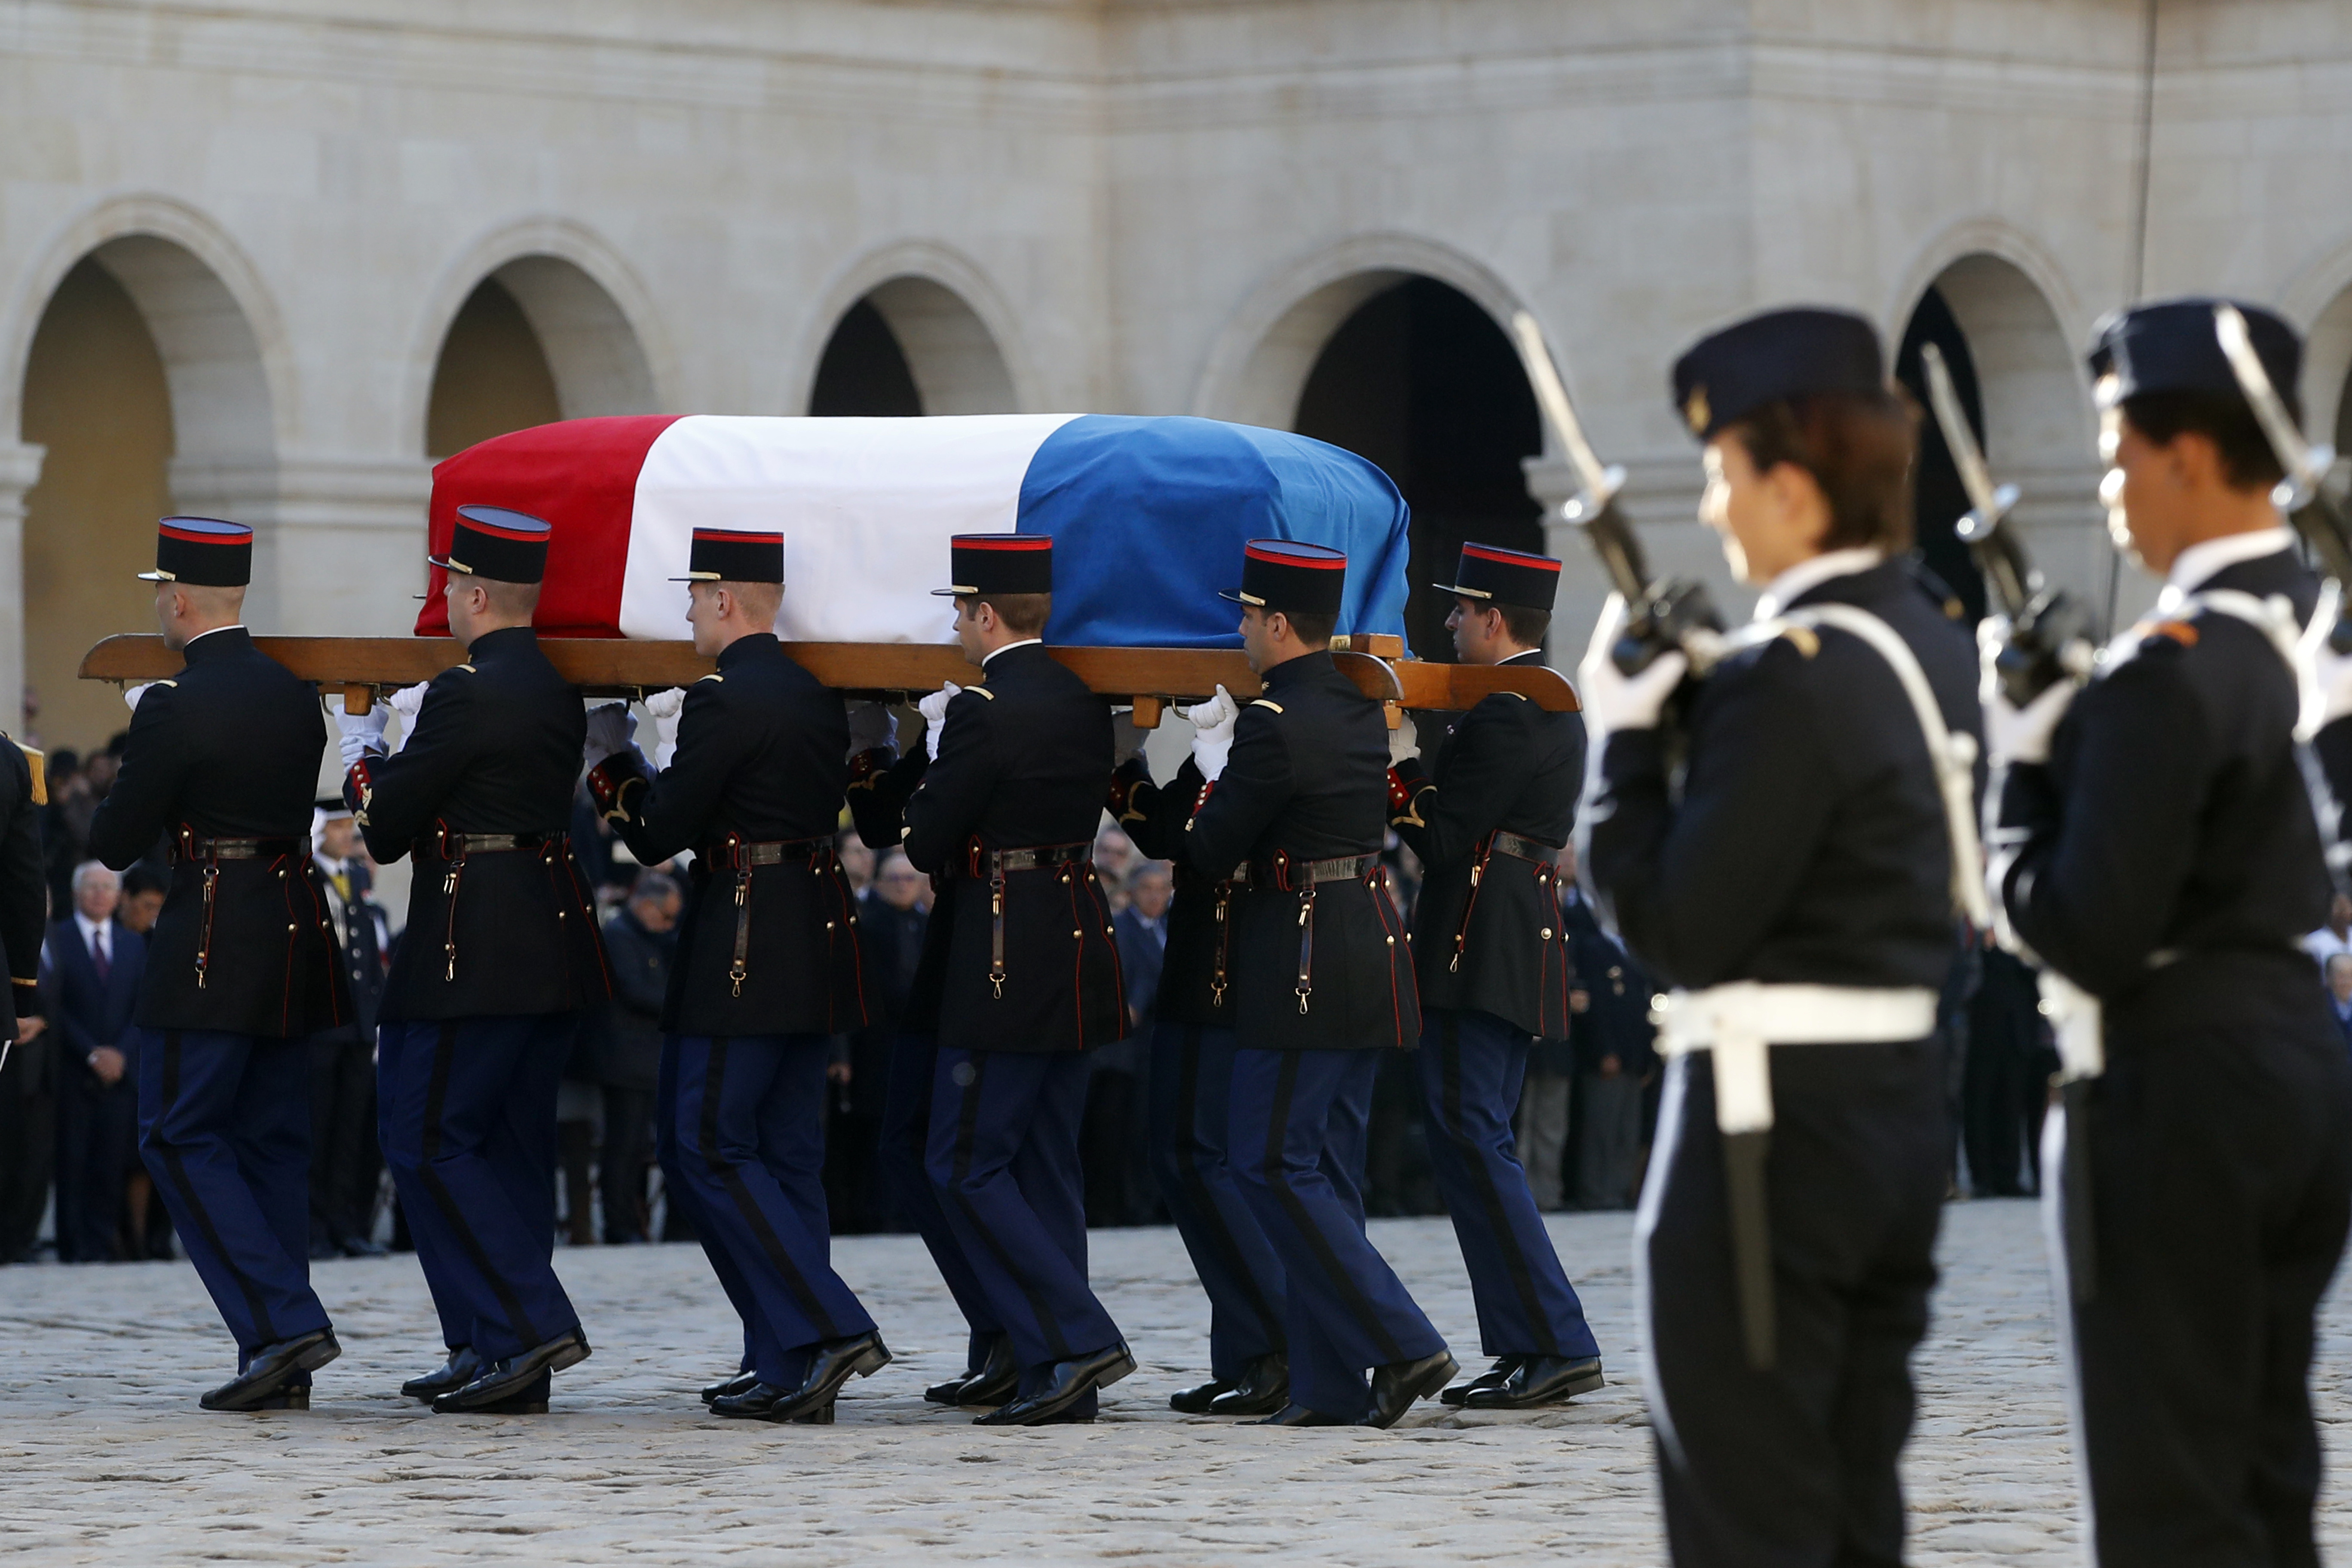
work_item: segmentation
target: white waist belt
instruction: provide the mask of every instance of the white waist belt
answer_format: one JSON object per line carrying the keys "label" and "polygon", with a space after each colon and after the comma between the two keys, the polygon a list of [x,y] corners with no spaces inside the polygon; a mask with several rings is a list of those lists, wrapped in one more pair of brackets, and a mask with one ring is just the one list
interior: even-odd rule
{"label": "white waist belt", "polygon": [[1660,1054],[1672,1058],[1704,1049],[1712,1051],[1718,1128],[1726,1134],[1767,1131],[1774,1122],[1766,1047],[1774,1044],[1843,1044],[1906,1042],[1924,1038],[1935,1032],[1937,994],[1930,988],[1868,988],[1802,984],[1733,982],[1695,992],[1678,991],[1665,997],[1655,1014]]}

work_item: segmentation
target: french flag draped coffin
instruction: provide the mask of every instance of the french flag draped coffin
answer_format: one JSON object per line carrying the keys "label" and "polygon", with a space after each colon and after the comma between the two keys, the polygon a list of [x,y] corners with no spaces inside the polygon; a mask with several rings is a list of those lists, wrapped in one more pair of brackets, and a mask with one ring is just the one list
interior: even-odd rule
{"label": "french flag draped coffin", "polygon": [[[1401,635],[1407,592],[1408,508],[1377,466],[1344,450],[1293,434],[1190,417],[1001,416],[877,418],[688,416],[584,418],[521,430],[476,445],[436,467],[429,517],[432,553],[446,551],[459,504],[508,506],[546,519],[553,531],[537,628],[549,637],[685,639],[689,544],[696,528],[782,531],[787,589],[778,631],[786,641],[950,642],[950,612],[929,591],[948,584],[951,534],[1020,531],[1054,536],[1055,594],[1046,640],[1065,646],[1238,647],[1234,607],[1215,595],[1238,583],[1245,540],[1281,537],[1336,547],[1350,556],[1339,631]],[[415,632],[448,635],[437,568]]]}

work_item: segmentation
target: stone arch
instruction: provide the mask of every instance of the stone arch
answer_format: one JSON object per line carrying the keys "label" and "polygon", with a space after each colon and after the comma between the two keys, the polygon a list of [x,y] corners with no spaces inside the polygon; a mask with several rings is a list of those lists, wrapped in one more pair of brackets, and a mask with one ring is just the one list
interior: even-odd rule
{"label": "stone arch", "polygon": [[[28,643],[36,645],[47,730],[69,742],[90,743],[121,724],[111,693],[78,686],[71,677],[82,643],[103,632],[146,629],[143,592],[130,574],[152,560],[153,519],[163,510],[228,516],[256,528],[256,559],[246,618],[263,627],[278,623],[280,461],[297,398],[286,331],[256,268],[219,227],[193,208],[163,197],[137,196],[107,201],[63,227],[15,291],[0,332],[0,700],[12,710],[26,681]],[[133,407],[150,416],[118,428]]]}
{"label": "stone arch", "polygon": [[824,288],[786,362],[793,368],[780,404],[796,414],[809,411],[824,358],[844,317],[862,302],[879,314],[898,346],[926,416],[1031,411],[1037,384],[1017,331],[1012,305],[975,264],[951,249],[927,242],[907,242],[871,253],[848,267]]}
{"label": "stone arch", "polygon": [[1333,333],[1365,302],[1415,276],[1433,279],[1473,300],[1504,329],[1522,304],[1519,293],[1483,264],[1444,245],[1407,234],[1376,234],[1356,237],[1293,262],[1259,283],[1213,341],[1196,382],[1192,411],[1196,415],[1277,428],[1289,427],[1308,377]]}
{"label": "stone arch", "polygon": [[535,218],[509,225],[480,238],[444,268],[430,292],[410,354],[402,422],[422,450],[435,376],[451,327],[467,300],[487,279],[497,283],[519,305],[544,354],[562,418],[656,412],[667,405],[667,391],[677,384],[673,360],[648,289],[615,251],[584,227],[561,219]]}
{"label": "stone arch", "polygon": [[2291,321],[2308,323],[2301,392],[2306,433],[2314,439],[2333,445],[2340,457],[2352,450],[2352,242],[2346,242],[2284,291],[2283,308]]}

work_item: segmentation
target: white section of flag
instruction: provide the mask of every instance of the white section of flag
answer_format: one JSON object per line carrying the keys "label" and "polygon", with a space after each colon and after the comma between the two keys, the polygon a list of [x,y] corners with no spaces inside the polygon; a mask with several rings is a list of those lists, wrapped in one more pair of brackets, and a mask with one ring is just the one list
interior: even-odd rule
{"label": "white section of flag", "polygon": [[619,616],[621,633],[633,639],[688,637],[685,574],[695,528],[782,532],[786,591],[777,633],[786,640],[930,643],[952,641],[949,604],[929,592],[949,584],[950,535],[1013,531],[1022,485],[1038,447],[1074,415],[963,416],[951,419],[688,416],[669,425],[649,448],[637,478]]}

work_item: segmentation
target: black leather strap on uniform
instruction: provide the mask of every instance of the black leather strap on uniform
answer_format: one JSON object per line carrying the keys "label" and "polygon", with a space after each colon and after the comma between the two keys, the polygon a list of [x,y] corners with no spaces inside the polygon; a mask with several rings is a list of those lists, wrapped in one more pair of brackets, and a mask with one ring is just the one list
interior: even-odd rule
{"label": "black leather strap on uniform", "polygon": [[1498,829],[1492,836],[1490,849],[1492,853],[1502,854],[1542,865],[1550,864],[1561,847]]}
{"label": "black leather strap on uniform", "polygon": [[545,834],[466,834],[453,833],[444,830],[420,837],[412,843],[412,854],[456,861],[471,854],[542,849],[559,836]]}
{"label": "black leather strap on uniform", "polygon": [[[1494,854],[1502,854],[1533,863],[1538,882],[1549,892],[1559,847],[1551,846],[1499,829],[1488,836],[1471,868],[1469,890],[1456,931],[1448,965],[1449,973],[1458,971],[1466,949],[1466,940],[1487,863]],[[1549,940],[1552,927],[1544,927],[1545,940]]]}
{"label": "black leather strap on uniform", "polygon": [[196,837],[184,826],[169,843],[169,858],[175,863],[184,860],[241,860],[275,858],[287,856],[306,855],[310,847],[306,840],[295,837]]}
{"label": "black leather strap on uniform", "polygon": [[733,996],[740,997],[748,969],[751,926],[750,897],[755,868],[805,861],[814,867],[827,861],[835,850],[834,839],[827,837],[763,841],[744,840],[730,834],[725,838],[707,843],[697,853],[715,868],[735,870],[734,898],[737,914],[734,942],[729,973]]}
{"label": "black leather strap on uniform", "polygon": [[1091,866],[1092,841],[1051,846],[986,849],[976,837],[967,845],[967,863],[975,871],[984,863],[989,874],[991,913],[991,957],[990,978],[994,997],[1001,999],[1006,976],[1004,959],[1004,915],[1007,875],[1062,867]]}
{"label": "black leather strap on uniform", "polygon": [[1255,879],[1281,890],[1301,890],[1318,884],[1354,879],[1368,875],[1381,864],[1378,854],[1307,860],[1292,858],[1285,852],[1279,851],[1270,859],[1252,863],[1250,869]]}

